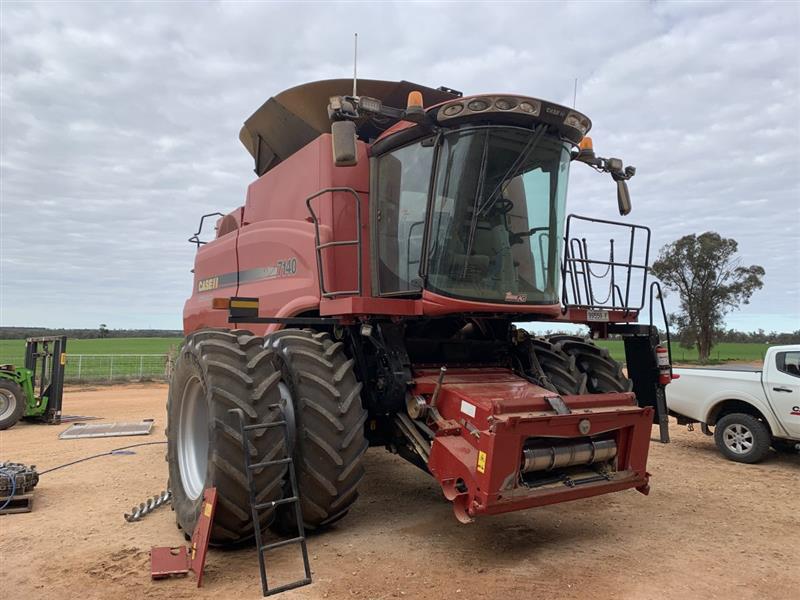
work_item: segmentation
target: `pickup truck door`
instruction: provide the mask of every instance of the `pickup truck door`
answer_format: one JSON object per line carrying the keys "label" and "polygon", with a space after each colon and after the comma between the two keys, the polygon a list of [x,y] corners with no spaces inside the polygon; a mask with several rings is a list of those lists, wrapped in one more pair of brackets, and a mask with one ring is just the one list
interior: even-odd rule
{"label": "pickup truck door", "polygon": [[775,353],[775,364],[770,364],[765,371],[764,386],[771,404],[781,423],[793,438],[800,439],[800,351],[787,351]]}

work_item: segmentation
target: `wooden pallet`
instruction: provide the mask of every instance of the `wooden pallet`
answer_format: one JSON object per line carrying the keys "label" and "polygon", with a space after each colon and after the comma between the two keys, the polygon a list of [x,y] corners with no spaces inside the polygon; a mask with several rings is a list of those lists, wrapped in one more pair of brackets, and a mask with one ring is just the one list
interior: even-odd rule
{"label": "wooden pallet", "polygon": [[[31,492],[27,494],[14,495],[8,505],[0,511],[0,515],[31,512],[33,503],[33,493]],[[4,505],[8,498],[6,497],[0,497],[0,506]]]}

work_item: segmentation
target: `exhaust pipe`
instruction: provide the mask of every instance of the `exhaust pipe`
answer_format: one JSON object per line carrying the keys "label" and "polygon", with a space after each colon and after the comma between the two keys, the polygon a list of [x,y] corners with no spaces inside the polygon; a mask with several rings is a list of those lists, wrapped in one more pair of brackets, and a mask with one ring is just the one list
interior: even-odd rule
{"label": "exhaust pipe", "polygon": [[526,473],[537,471],[547,471],[579,465],[586,465],[611,460],[617,456],[617,447],[614,440],[598,440],[569,445],[529,448],[523,449],[523,462],[521,472]]}

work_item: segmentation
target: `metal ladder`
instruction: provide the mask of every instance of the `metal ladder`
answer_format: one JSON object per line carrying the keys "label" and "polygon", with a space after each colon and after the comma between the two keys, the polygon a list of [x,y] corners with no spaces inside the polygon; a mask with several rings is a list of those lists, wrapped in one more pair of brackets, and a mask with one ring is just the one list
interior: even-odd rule
{"label": "metal ladder", "polygon": [[[239,429],[242,437],[244,461],[250,499],[251,512],[258,554],[262,592],[264,597],[307,585],[312,582],[298,488],[293,460],[289,454],[288,431],[286,419],[250,425],[246,425],[244,412],[240,409],[231,409],[227,412],[238,415]],[[269,588],[265,560],[265,553],[270,550],[298,542],[301,548],[305,574],[304,578],[273,588]],[[259,515],[260,510],[273,509],[280,505],[294,503],[298,536],[263,545]],[[287,464],[290,478],[291,496],[277,500],[260,503],[257,502],[257,492],[254,488],[252,472],[257,469],[280,464]],[[250,441],[248,433],[252,431],[269,429],[276,427],[282,427],[284,445],[288,457],[280,459],[251,463],[248,449]],[[281,408],[276,404],[268,408]]]}

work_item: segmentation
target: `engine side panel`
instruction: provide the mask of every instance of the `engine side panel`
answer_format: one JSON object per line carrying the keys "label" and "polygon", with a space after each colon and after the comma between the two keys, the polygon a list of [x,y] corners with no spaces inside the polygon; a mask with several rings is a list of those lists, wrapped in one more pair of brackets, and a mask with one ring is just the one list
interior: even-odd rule
{"label": "engine side panel", "polygon": [[[196,255],[194,290],[184,309],[184,329],[186,333],[205,327],[228,327],[227,311],[211,309],[213,297],[247,296],[259,298],[260,316],[290,316],[319,310],[320,294],[315,247],[315,228],[304,200],[313,194],[328,187],[348,187],[359,193],[361,204],[363,280],[368,294],[369,273],[367,228],[368,218],[369,165],[366,144],[359,142],[359,164],[353,168],[335,167],[332,162],[331,136],[325,133],[249,186],[241,220],[238,228],[201,247]],[[320,242],[356,239],[356,203],[351,194],[339,192],[323,194],[311,202],[320,223]],[[357,284],[357,251],[355,247],[334,247],[321,252],[328,290],[353,289]],[[260,324],[247,327],[260,335],[277,327]]]}

